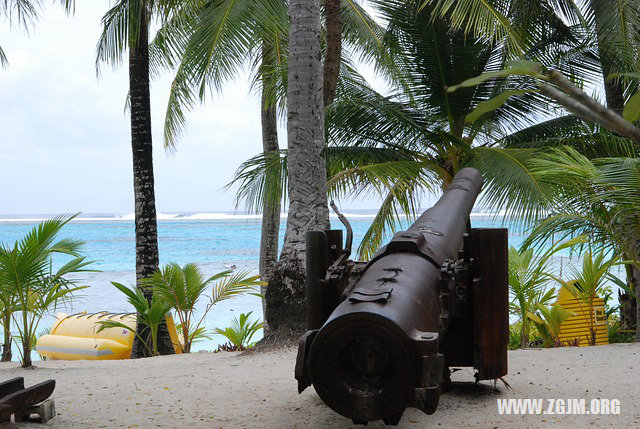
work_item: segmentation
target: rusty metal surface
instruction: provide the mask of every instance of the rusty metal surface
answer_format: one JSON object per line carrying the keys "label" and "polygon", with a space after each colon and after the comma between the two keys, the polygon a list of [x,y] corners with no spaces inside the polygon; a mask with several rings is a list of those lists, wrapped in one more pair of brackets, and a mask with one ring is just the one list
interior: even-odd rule
{"label": "rusty metal surface", "polygon": [[508,278],[508,254],[507,229],[474,229],[471,234],[473,246],[471,251],[475,261],[475,274],[479,280],[476,284],[475,291],[473,298],[474,340],[475,352],[474,365],[478,371],[477,378],[481,380],[498,378],[507,374],[507,348],[509,340],[509,324],[508,309],[509,301]]}
{"label": "rusty metal surface", "polygon": [[[470,232],[469,216],[482,185],[482,176],[474,169],[462,169],[435,205],[424,213],[407,231],[400,232],[366,264],[347,260],[344,252],[338,254],[321,232],[309,232],[307,262],[312,278],[308,283],[308,305],[317,305],[316,316],[309,320],[309,331],[301,338],[295,372],[300,392],[312,384],[322,400],[334,410],[358,423],[381,420],[388,424],[397,424],[407,406],[413,406],[431,415],[437,408],[444,375],[450,365],[475,366],[481,378],[506,372],[506,347],[503,324],[509,317],[503,301],[506,285],[504,274],[506,267],[506,231]],[[499,333],[485,333],[492,329]]]}

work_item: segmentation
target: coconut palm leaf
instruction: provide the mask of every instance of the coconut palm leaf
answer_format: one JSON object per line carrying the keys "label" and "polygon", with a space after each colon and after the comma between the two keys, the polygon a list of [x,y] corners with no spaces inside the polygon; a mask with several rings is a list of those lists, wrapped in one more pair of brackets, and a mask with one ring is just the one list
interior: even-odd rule
{"label": "coconut palm leaf", "polygon": [[[11,26],[15,25],[28,31],[31,26],[38,18],[38,7],[42,5],[42,0],[0,0],[0,17],[5,17]],[[75,0],[59,0],[59,2],[67,13],[73,13],[75,6]],[[5,53],[0,46],[0,67],[5,67],[9,64]]]}

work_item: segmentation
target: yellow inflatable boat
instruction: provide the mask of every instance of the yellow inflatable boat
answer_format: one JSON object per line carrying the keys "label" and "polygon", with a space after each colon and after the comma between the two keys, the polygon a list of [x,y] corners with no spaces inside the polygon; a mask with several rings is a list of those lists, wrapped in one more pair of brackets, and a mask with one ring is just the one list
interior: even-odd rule
{"label": "yellow inflatable boat", "polygon": [[[136,313],[110,313],[106,312],[90,313],[83,312],[69,315],[62,313],[58,314],[49,334],[44,335],[37,340],[36,350],[41,356],[54,360],[105,360],[126,359],[130,358],[134,335],[130,330],[122,328],[111,328],[98,332],[99,321],[112,320],[119,322],[135,330],[136,325]],[[172,318],[170,314],[167,318],[167,325],[176,353],[181,353],[176,328]]]}

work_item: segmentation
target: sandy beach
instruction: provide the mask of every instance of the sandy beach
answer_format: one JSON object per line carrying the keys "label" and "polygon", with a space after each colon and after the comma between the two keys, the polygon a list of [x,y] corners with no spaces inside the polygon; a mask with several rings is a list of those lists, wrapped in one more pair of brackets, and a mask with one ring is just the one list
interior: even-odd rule
{"label": "sandy beach", "polygon": [[[180,427],[267,428],[340,428],[353,427],[350,421],[335,413],[323,404],[311,387],[298,396],[293,375],[295,349],[284,349],[255,355],[241,356],[235,353],[199,353],[139,360],[93,362],[89,361],[58,361],[36,362],[37,369],[23,370],[15,363],[0,364],[1,379],[24,375],[27,385],[53,377],[58,382],[54,396],[58,416],[45,425],[30,424],[19,427],[78,428],[176,428]],[[510,372],[506,379],[513,389],[508,391],[500,381],[495,391],[492,381],[474,385],[471,369],[464,369],[453,374],[454,389],[441,397],[439,408],[434,415],[428,416],[414,409],[407,409],[398,427],[536,427],[558,424],[564,427],[639,427],[640,419],[637,405],[640,400],[640,344],[616,344],[599,347],[519,350],[509,353]],[[620,399],[620,415],[577,416],[573,415],[498,415],[496,398],[585,398],[588,404],[592,398]],[[368,427],[381,427],[383,422],[374,422]]]}

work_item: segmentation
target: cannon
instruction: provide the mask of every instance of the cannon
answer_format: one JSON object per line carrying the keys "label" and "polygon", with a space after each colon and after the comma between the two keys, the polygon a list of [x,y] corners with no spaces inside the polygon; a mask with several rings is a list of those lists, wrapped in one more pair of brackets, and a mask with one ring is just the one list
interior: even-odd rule
{"label": "cannon", "polygon": [[478,229],[470,227],[470,213],[482,187],[482,176],[476,169],[466,168],[459,171],[436,204],[425,212],[405,231],[399,232],[367,262],[357,262],[349,259],[353,234],[347,219],[338,213],[348,233],[343,245],[342,230],[309,231],[306,235],[307,303],[307,330],[300,339],[295,371],[299,394],[312,384],[321,399],[333,410],[359,424],[380,420],[393,425],[398,423],[407,407],[417,408],[428,414],[435,413],[443,387],[449,384],[450,367],[474,367],[476,380],[495,380],[507,374],[508,316],[508,275],[507,230],[502,228]]}

